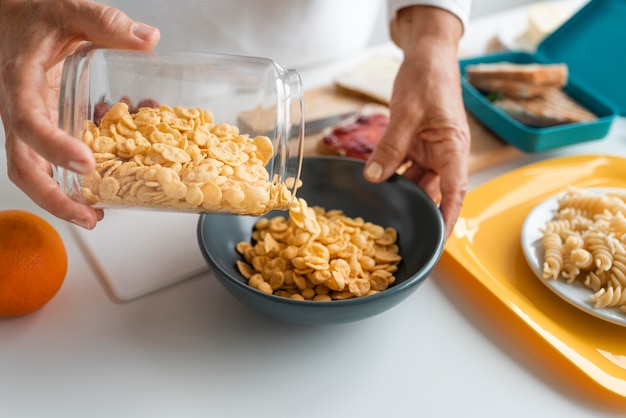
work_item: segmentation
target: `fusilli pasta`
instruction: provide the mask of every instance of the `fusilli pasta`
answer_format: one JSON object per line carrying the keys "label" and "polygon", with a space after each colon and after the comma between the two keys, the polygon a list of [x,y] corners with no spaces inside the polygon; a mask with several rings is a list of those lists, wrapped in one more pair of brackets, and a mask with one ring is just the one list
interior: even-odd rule
{"label": "fusilli pasta", "polygon": [[578,280],[593,292],[589,299],[595,308],[617,307],[626,313],[626,193],[610,192],[598,193],[570,187],[558,201],[558,207],[553,218],[547,222],[541,230],[544,259],[542,267],[543,279],[562,279],[569,283]]}

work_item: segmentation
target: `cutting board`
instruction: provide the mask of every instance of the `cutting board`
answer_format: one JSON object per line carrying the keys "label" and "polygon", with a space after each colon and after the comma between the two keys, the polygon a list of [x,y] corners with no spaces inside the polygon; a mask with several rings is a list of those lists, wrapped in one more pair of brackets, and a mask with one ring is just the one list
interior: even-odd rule
{"label": "cutting board", "polygon": [[[199,249],[196,232],[199,215],[187,213],[166,213],[136,209],[116,209],[106,211],[105,217],[92,232],[72,226],[74,233],[109,294],[115,301],[126,302],[207,272],[208,267]],[[310,120],[354,110],[374,101],[384,103],[384,97],[366,94],[335,84],[305,91],[305,119]],[[468,171],[473,172],[518,156],[520,152],[497,139],[470,116],[469,120],[472,137]],[[384,72],[374,76],[374,83],[379,93],[391,89],[393,63],[385,61]],[[305,137],[304,156],[319,155],[317,147],[321,134]]]}

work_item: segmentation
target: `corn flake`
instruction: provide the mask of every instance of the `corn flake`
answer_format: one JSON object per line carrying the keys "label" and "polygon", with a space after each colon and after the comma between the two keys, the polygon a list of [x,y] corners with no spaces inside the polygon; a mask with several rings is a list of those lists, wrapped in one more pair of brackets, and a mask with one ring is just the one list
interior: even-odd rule
{"label": "corn flake", "polygon": [[212,112],[198,108],[173,107],[162,105],[157,108],[142,107],[135,113],[130,113],[127,105],[121,102],[112,106],[97,126],[91,121],[86,121],[82,139],[93,151],[97,167],[94,175],[85,176],[81,194],[85,203],[106,207],[108,204],[157,207],[196,211],[211,211],[258,215],[273,209],[287,209],[292,196],[289,189],[296,183],[292,178],[289,185],[272,180],[266,166],[274,154],[273,144],[269,138],[264,136],[251,137],[240,133],[238,127],[224,123],[215,124]]}

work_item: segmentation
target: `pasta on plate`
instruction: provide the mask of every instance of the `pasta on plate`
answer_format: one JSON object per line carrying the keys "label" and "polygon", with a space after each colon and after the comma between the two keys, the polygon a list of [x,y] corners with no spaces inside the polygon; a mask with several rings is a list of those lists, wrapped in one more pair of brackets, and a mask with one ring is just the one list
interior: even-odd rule
{"label": "pasta on plate", "polygon": [[553,218],[545,223],[541,231],[541,241],[543,249],[542,277],[547,280],[564,280],[568,283],[578,281],[593,292],[588,298],[595,309],[615,307],[626,313],[626,191],[610,190],[599,192],[571,187],[557,200],[558,206]]}

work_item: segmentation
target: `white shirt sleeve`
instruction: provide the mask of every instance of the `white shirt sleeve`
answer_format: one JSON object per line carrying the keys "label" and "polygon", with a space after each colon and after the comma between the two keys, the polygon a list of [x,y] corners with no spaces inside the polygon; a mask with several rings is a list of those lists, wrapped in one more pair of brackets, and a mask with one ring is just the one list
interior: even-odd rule
{"label": "white shirt sleeve", "polygon": [[427,5],[441,8],[450,12],[458,17],[461,21],[465,29],[468,27],[472,0],[387,0],[388,21],[392,21],[398,10],[405,7],[415,5]]}

